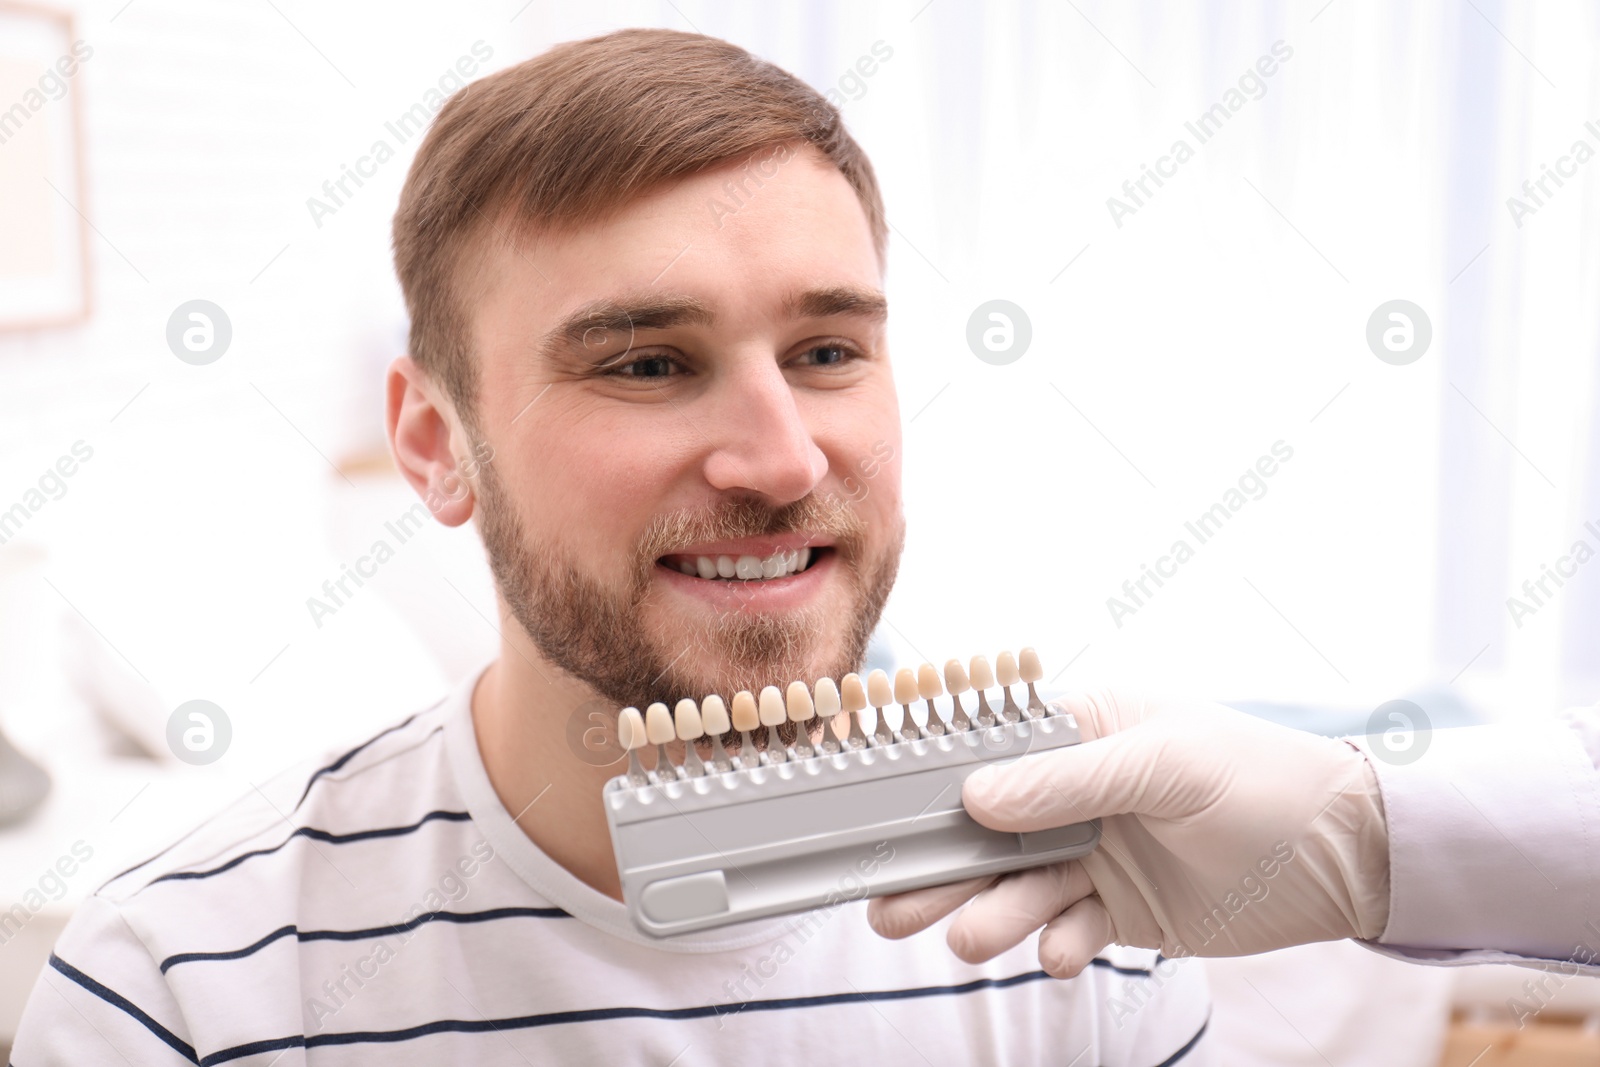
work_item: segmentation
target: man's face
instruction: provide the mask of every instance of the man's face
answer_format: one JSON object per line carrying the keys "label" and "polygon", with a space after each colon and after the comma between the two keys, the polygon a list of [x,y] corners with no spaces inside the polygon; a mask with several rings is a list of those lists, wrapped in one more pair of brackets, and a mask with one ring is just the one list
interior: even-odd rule
{"label": "man's face", "polygon": [[881,271],[864,213],[849,182],[817,152],[788,146],[664,187],[604,222],[541,237],[519,249],[493,237],[485,242],[483,282],[471,315],[480,384],[474,422],[495,449],[478,485],[481,529],[502,597],[546,658],[619,705],[735,691],[856,670],[895,576],[902,543],[899,417],[886,346]]}

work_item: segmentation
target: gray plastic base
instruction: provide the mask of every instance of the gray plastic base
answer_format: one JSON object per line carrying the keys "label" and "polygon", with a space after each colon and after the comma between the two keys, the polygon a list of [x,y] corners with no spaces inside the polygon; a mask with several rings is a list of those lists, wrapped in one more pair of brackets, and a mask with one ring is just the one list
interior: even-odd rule
{"label": "gray plastic base", "polygon": [[986,764],[1009,762],[1026,754],[1079,743],[1080,734],[1072,716],[1058,713],[992,727],[757,766],[637,786],[621,776],[606,783],[604,800],[625,901],[634,925],[651,936],[664,937],[859,899],[1057,862],[1088,854],[1099,842],[1098,822],[1026,833],[1003,833],[980,826],[961,807],[961,786],[968,775]]}

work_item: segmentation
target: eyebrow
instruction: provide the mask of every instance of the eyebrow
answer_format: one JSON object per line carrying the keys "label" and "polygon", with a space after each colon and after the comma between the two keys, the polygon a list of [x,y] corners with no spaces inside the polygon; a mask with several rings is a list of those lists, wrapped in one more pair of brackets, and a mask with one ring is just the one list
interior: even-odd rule
{"label": "eyebrow", "polygon": [[849,315],[862,317],[874,321],[883,321],[887,316],[887,300],[883,293],[876,290],[847,285],[839,285],[796,291],[784,301],[784,312],[788,318],[819,318]]}
{"label": "eyebrow", "polygon": [[[714,325],[715,318],[709,306],[694,297],[651,294],[642,294],[592,302],[572,312],[545,335],[538,351],[551,358],[565,351],[584,349],[600,330],[603,334],[618,333],[631,337],[635,331]],[[878,290],[850,285],[837,285],[798,290],[788,295],[782,303],[783,315],[790,319],[855,316],[879,323],[887,319],[887,298]]]}

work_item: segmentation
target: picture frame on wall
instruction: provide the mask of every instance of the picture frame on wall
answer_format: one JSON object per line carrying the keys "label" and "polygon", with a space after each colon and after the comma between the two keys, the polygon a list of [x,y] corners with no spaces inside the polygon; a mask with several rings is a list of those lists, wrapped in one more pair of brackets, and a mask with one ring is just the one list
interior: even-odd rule
{"label": "picture frame on wall", "polygon": [[77,38],[72,13],[16,0],[0,0],[0,203],[6,206],[0,213],[0,331],[23,331],[74,325],[86,321],[90,313],[89,224],[86,216],[81,117],[81,67],[93,54],[92,46]]}

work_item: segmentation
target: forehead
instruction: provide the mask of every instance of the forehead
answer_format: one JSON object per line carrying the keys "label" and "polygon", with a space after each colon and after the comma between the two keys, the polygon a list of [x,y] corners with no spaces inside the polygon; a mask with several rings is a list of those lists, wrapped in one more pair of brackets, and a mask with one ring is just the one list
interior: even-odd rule
{"label": "forehead", "polygon": [[731,325],[740,318],[780,318],[802,307],[795,294],[823,290],[881,291],[883,273],[867,218],[852,186],[824,156],[807,146],[777,153],[769,149],[669,184],[631,202],[601,221],[555,230],[520,231],[514,242],[507,222],[495,227],[502,239],[488,241],[476,299],[480,326],[493,333],[497,322],[516,317],[524,327],[550,327],[600,305],[633,303],[653,293],[667,299],[689,297],[710,310],[708,325]]}

